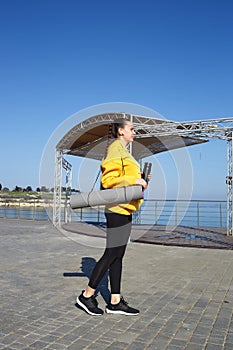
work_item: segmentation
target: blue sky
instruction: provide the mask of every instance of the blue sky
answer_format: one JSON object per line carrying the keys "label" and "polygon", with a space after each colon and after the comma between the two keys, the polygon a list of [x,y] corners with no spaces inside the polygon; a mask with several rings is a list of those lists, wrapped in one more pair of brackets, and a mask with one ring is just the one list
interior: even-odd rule
{"label": "blue sky", "polygon": [[[76,112],[93,105],[112,102],[125,102],[139,104],[155,110],[166,118],[179,121],[225,117],[233,117],[233,42],[233,5],[232,1],[139,1],[119,1],[37,0],[6,0],[0,2],[0,37],[1,41],[0,70],[0,115],[1,119],[0,156],[0,183],[12,189],[16,185],[24,187],[30,185],[35,189],[39,184],[39,173],[41,157],[45,146],[54,130],[65,120]],[[224,141],[214,140],[207,144],[189,149],[194,171],[194,198],[225,198],[226,154],[226,145]],[[172,198],[173,178],[165,156],[159,155],[158,159],[163,163]],[[156,174],[154,174],[155,185],[160,186],[156,182]]]}

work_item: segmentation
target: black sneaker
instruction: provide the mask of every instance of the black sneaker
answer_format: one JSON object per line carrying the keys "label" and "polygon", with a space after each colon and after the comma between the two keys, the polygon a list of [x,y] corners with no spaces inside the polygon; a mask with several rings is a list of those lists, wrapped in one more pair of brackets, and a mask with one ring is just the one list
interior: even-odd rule
{"label": "black sneaker", "polygon": [[125,301],[123,297],[121,297],[120,302],[117,304],[113,304],[109,303],[106,307],[105,312],[111,314],[115,314],[132,315],[137,315],[139,314],[139,310],[136,309],[129,306],[128,305],[126,301]]}
{"label": "black sneaker", "polygon": [[87,298],[83,296],[83,292],[84,292],[83,290],[81,294],[76,300],[78,305],[85,311],[89,314],[92,315],[103,315],[103,313],[104,313],[102,309],[98,308],[98,303],[94,295],[90,297]]}

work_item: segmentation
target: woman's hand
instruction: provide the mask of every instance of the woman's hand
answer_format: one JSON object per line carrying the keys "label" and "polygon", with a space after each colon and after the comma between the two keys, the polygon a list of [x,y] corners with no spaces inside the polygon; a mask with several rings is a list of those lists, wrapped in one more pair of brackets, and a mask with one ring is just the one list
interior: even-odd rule
{"label": "woman's hand", "polygon": [[148,176],[147,181],[148,179],[148,183],[150,181],[152,177],[152,173],[151,172]]}
{"label": "woman's hand", "polygon": [[136,184],[139,185],[140,185],[144,188],[142,189],[147,189],[148,185],[146,181],[145,180],[141,178],[137,178],[136,180]]}

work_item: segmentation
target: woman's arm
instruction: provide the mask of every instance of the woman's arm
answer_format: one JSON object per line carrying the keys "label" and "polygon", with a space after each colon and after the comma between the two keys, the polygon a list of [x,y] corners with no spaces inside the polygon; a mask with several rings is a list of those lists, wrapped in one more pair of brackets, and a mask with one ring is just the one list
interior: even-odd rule
{"label": "woman's arm", "polygon": [[121,158],[115,158],[115,159],[104,163],[102,166],[102,173],[101,182],[103,187],[107,189],[108,188],[120,187],[132,185],[140,185],[145,189],[146,189],[148,185],[146,181],[139,176],[141,176],[140,172],[138,172],[136,167],[135,164],[130,163],[125,160],[123,161],[125,166],[129,165],[132,166],[131,173],[132,171],[132,175],[124,174],[124,172]]}
{"label": "woman's arm", "polygon": [[136,173],[132,175],[127,175],[123,174],[122,159],[118,158],[104,163],[102,166],[102,175],[101,179],[102,185],[105,188],[121,187],[123,186],[136,185]]}

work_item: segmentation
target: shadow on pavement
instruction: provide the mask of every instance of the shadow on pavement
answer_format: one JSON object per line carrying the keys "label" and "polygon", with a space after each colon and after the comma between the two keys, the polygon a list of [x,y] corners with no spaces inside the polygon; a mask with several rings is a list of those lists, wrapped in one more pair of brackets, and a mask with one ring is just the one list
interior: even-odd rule
{"label": "shadow on pavement", "polygon": [[[89,279],[95,266],[96,262],[95,258],[89,257],[82,257],[81,266],[81,271],[83,272],[64,272],[63,275],[65,277],[86,277]],[[108,304],[110,297],[110,292],[108,288],[108,273],[106,273],[103,277],[98,286],[96,290],[95,295],[100,294],[103,298],[107,304]],[[85,286],[84,284],[84,288],[85,290]]]}

